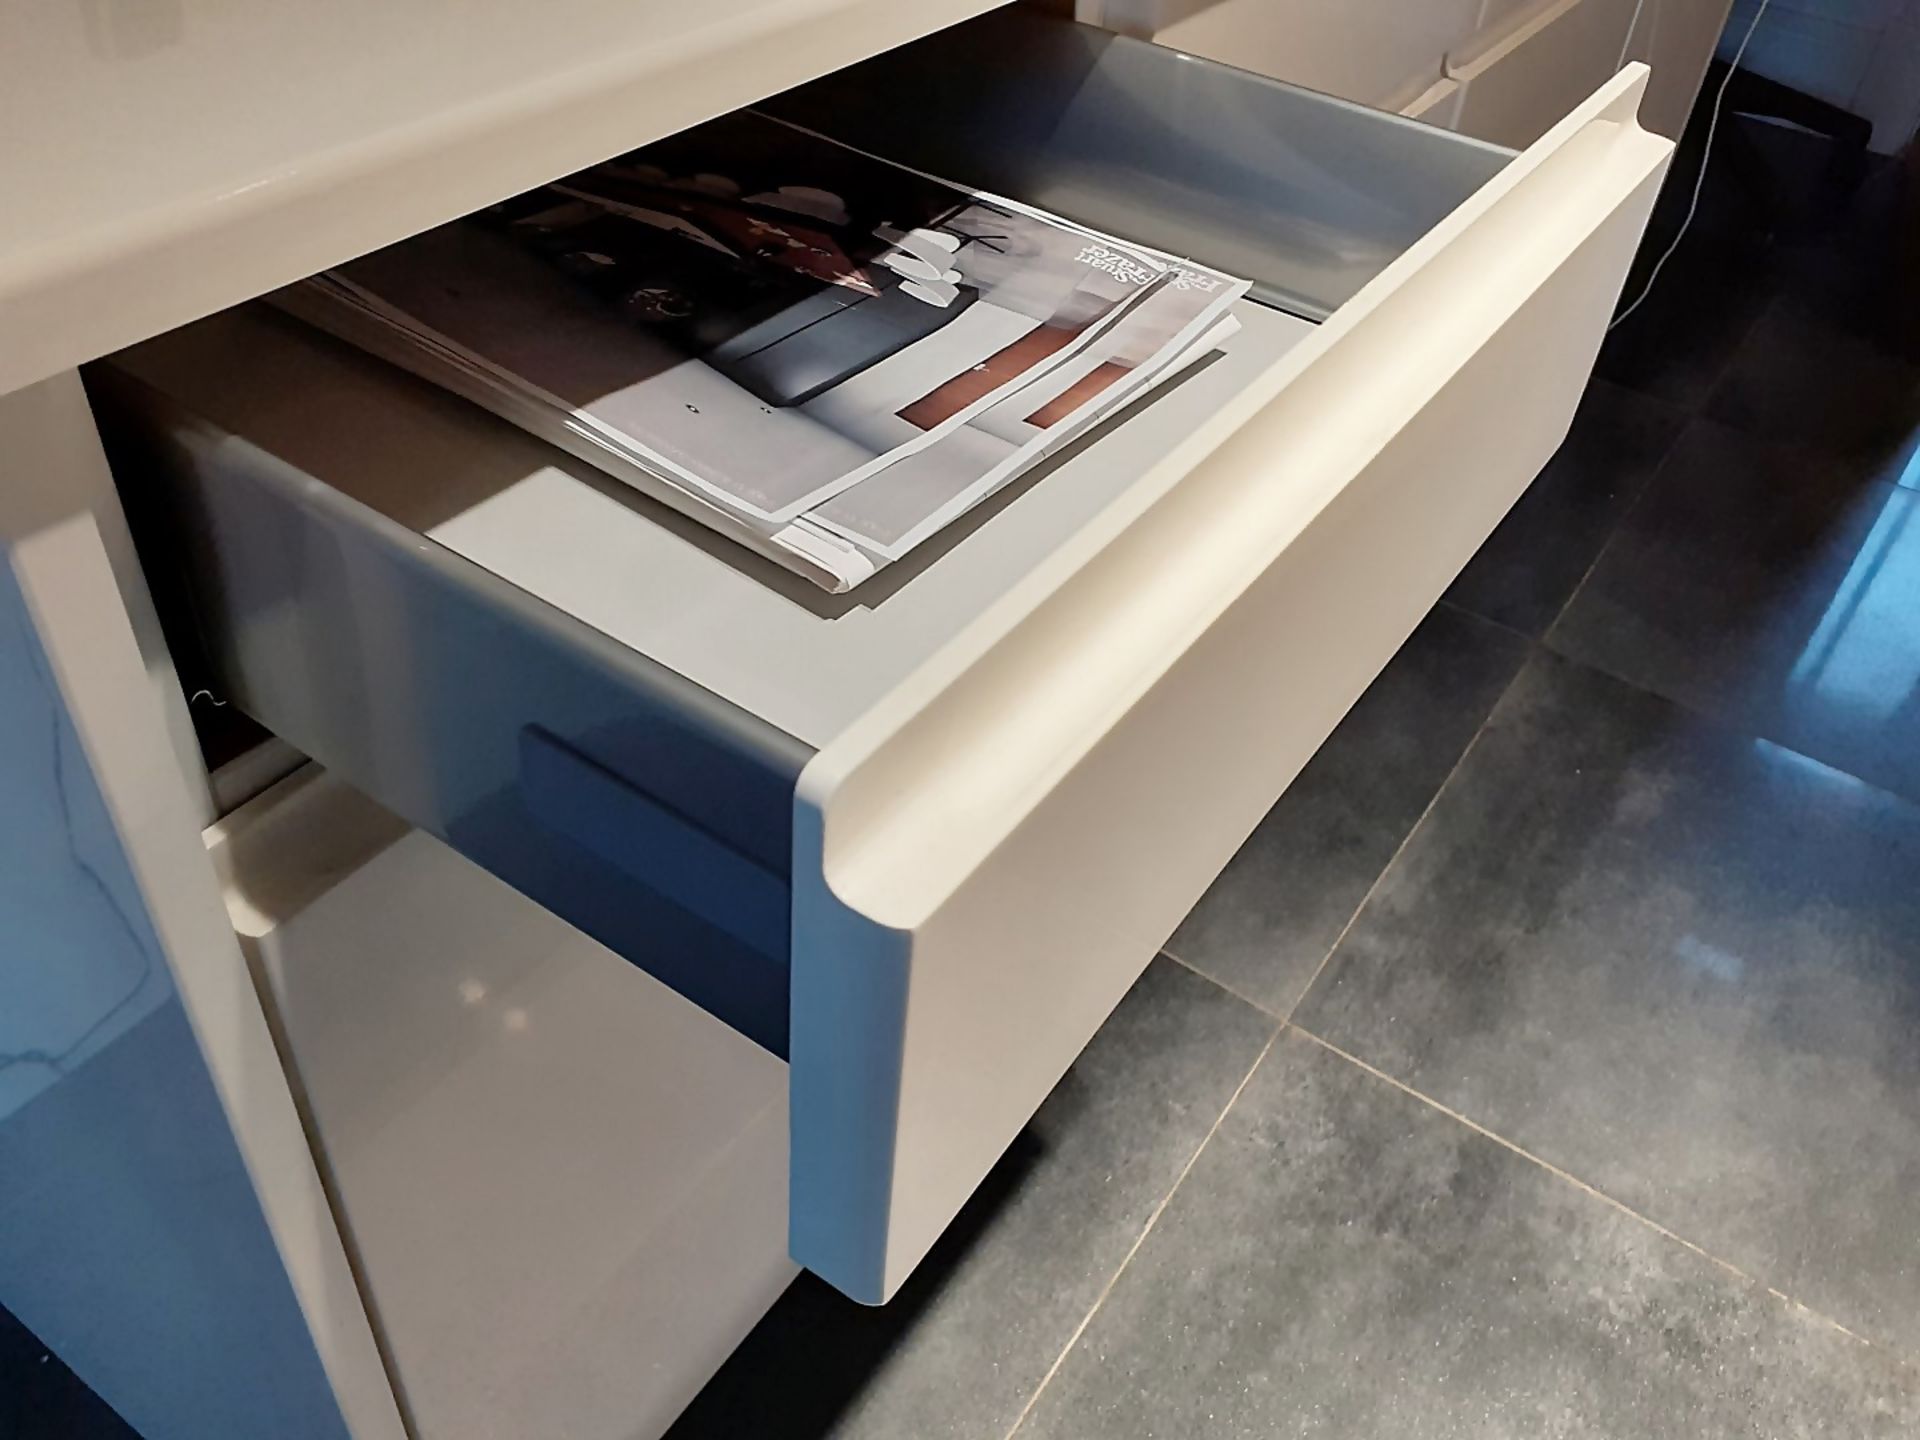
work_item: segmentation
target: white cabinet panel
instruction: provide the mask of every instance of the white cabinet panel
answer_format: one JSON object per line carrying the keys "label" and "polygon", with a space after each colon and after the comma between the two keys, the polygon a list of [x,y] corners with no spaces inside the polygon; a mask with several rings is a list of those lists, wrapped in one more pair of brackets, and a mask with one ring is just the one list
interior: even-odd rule
{"label": "white cabinet panel", "polygon": [[257,969],[408,1409],[414,1440],[517,1440],[546,1434],[577,1440],[641,1440],[662,1433],[796,1273],[786,1253],[786,1066],[449,849],[310,766],[213,827],[206,836],[233,918]]}
{"label": "white cabinet panel", "polygon": [[273,1435],[295,1440],[401,1440],[400,1418],[253,990],[195,838],[199,823],[112,565],[117,512],[77,376],[63,375],[0,399],[0,435],[11,465],[0,500],[0,986],[0,1299],[150,1440],[195,1440],[208,1435]]}

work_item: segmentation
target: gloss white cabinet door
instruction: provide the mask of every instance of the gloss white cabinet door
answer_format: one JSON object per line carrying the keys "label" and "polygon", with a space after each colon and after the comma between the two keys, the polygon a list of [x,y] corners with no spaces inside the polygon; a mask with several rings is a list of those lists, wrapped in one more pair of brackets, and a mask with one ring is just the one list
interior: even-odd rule
{"label": "gloss white cabinet door", "polygon": [[667,1429],[794,1276],[785,1248],[786,1067],[777,1059],[448,848],[310,764],[208,829],[204,838],[302,1098],[306,1118],[409,1416],[411,1440],[653,1440]]}
{"label": "gloss white cabinet door", "polygon": [[150,1440],[265,1434],[307,1440],[402,1440],[401,1419],[253,987],[198,841],[198,803],[174,755],[159,694],[174,687],[162,655],[138,643],[135,626],[151,616],[77,376],[68,373],[0,398],[0,443],[9,463],[0,491],[0,1300]]}

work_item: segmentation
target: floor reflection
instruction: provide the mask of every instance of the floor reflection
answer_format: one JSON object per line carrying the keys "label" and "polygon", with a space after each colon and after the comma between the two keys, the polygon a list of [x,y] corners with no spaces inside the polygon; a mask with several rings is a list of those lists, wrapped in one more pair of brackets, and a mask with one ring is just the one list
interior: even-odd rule
{"label": "floor reflection", "polygon": [[1785,685],[1797,705],[1815,704],[1833,707],[1854,724],[1879,725],[1911,709],[1920,674],[1920,548],[1912,543],[1915,492],[1896,489],[1872,496],[1880,511],[1788,676]]}

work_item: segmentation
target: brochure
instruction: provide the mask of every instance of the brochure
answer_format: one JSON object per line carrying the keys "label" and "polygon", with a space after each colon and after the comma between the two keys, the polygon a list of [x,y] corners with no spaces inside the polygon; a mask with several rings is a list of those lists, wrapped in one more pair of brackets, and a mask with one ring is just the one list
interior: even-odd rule
{"label": "brochure", "polygon": [[753,112],[737,112],[349,263],[275,296],[284,309],[434,381],[837,591],[912,549],[1047,454],[1224,339],[1245,283],[1004,199],[948,184]]}

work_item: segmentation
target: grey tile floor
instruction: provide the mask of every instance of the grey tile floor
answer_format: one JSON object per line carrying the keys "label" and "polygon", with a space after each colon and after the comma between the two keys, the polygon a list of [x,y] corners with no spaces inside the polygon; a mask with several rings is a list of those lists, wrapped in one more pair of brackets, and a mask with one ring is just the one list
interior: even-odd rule
{"label": "grey tile floor", "polygon": [[[863,1310],[803,1276],[684,1415],[674,1439],[1308,1436],[1376,1440],[1558,1436],[1910,1436],[1920,1427],[1920,966],[1920,523],[1908,519],[1920,482],[1920,356],[1902,345],[1886,261],[1899,194],[1889,170],[1820,225],[1798,151],[1780,151],[1781,193],[1763,204],[1721,185],[1652,301],[1612,337],[1567,444],[1196,908],[894,1304]],[[28,1338],[1,1328],[0,1434],[119,1437]]]}

